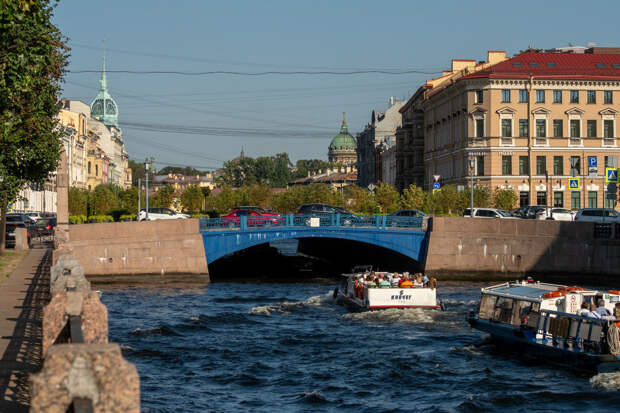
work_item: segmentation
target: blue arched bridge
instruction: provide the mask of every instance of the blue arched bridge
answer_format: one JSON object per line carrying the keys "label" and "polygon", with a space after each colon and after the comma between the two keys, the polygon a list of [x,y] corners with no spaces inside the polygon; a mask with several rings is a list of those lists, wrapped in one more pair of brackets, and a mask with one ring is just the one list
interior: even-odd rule
{"label": "blue arched bridge", "polygon": [[374,245],[395,251],[419,262],[424,262],[428,244],[427,231],[423,218],[376,215],[343,215],[337,214],[321,216],[313,215],[297,215],[290,214],[277,217],[255,217],[249,216],[200,219],[200,230],[202,234],[208,265],[227,255],[258,245],[281,240],[307,238],[325,238],[350,240]]}

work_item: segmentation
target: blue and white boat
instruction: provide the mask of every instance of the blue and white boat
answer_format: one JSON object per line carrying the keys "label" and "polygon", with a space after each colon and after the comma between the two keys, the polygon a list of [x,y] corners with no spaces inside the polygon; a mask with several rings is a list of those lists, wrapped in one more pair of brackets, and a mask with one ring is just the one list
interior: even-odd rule
{"label": "blue and white boat", "polygon": [[[472,312],[467,320],[473,328],[488,333],[499,349],[517,350],[522,354],[541,358],[552,363],[559,363],[573,368],[589,370],[596,369],[600,372],[620,370],[620,346],[618,342],[618,328],[620,321],[620,291],[614,290],[604,292],[575,287],[530,281],[509,282],[482,289],[478,313]],[[582,303],[598,303],[603,299],[605,307],[611,315],[599,318],[594,314],[581,310]]]}

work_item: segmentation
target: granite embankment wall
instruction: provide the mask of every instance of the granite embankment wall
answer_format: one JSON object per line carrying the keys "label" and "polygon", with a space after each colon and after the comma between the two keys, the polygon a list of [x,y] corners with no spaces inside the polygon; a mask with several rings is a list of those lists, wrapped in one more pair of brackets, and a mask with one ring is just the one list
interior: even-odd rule
{"label": "granite embankment wall", "polygon": [[164,280],[168,281],[203,282],[209,280],[203,240],[199,232],[197,219],[181,219],[179,220],[163,220],[144,222],[127,222],[73,225],[69,227],[68,243],[66,245],[80,261],[86,275],[94,282],[153,281]]}
{"label": "granite embankment wall", "polygon": [[620,239],[616,238],[615,224],[611,225],[612,231],[608,239],[595,238],[595,223],[527,220],[493,219],[477,219],[453,217],[434,217],[430,238],[425,270],[430,274],[444,278],[448,277],[469,278],[511,278],[526,275],[620,276]]}

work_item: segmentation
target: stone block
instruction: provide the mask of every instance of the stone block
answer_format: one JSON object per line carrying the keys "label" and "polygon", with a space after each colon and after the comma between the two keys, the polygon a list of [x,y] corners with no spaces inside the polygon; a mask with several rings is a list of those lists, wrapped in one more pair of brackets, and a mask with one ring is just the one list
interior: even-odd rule
{"label": "stone block", "polygon": [[102,304],[97,292],[64,292],[54,294],[49,304],[43,308],[42,335],[42,354],[46,355],[46,352],[53,344],[67,323],[70,315],[80,315],[82,322],[82,332],[86,343],[108,343],[108,315],[106,306]]}
{"label": "stone block", "polygon": [[14,231],[15,239],[15,250],[29,250],[30,248],[28,241],[28,230],[25,228],[15,228],[15,233]]}
{"label": "stone block", "polygon": [[123,359],[120,348],[117,344],[63,344],[50,347],[41,371],[31,376],[31,394],[30,413],[65,413],[71,404],[73,399],[78,397],[90,399],[93,403],[94,413],[138,413],[140,409],[139,376],[134,365]]}

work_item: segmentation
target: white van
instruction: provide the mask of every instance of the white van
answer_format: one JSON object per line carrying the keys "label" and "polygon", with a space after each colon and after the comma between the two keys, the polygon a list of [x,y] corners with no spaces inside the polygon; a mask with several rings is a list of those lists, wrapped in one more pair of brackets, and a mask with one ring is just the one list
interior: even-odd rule
{"label": "white van", "polygon": [[[513,216],[510,212],[504,210],[492,208],[474,208],[473,210],[474,212],[473,217],[478,218],[491,218],[514,219],[519,219]],[[468,207],[463,213],[462,217],[471,217],[472,215]]]}

